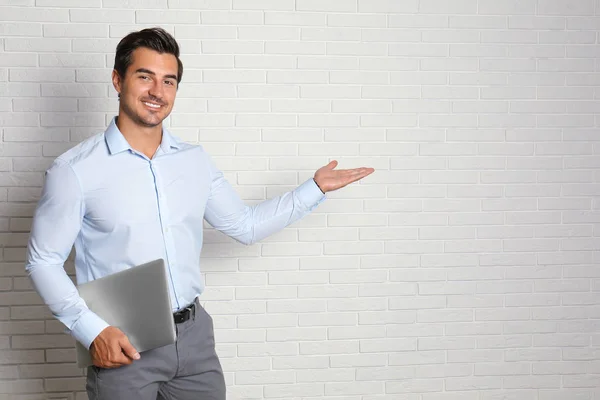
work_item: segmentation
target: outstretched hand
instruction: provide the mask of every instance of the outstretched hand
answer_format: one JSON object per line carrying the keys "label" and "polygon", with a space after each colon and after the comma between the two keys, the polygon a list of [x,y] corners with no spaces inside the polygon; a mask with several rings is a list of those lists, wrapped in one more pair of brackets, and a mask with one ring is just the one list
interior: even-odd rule
{"label": "outstretched hand", "polygon": [[327,192],[336,190],[361,179],[369,175],[374,172],[374,168],[365,168],[367,167],[352,169],[347,169],[333,170],[339,164],[335,159],[325,166],[317,170],[314,176],[314,180],[323,192]]}

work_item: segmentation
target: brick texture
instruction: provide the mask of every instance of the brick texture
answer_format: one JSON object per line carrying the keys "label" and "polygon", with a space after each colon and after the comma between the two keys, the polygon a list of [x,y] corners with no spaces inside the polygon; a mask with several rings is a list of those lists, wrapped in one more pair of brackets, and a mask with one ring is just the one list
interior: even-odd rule
{"label": "brick texture", "polygon": [[76,367],[74,345],[41,302],[24,273],[24,247],[46,168],[55,156],[102,129],[118,108],[110,77],[115,45],[126,32],[159,24],[180,39],[185,73],[169,128],[186,141],[203,144],[249,204],[288,191],[334,157],[343,168],[374,166],[375,174],[334,194],[314,213],[263,242],[246,249],[206,226],[206,246],[201,260],[208,286],[202,300],[215,320],[217,342],[232,399],[461,400],[519,399],[524,400],[600,399],[600,135],[600,65],[599,50],[600,2],[594,0],[89,0],[0,0],[0,399],[86,399],[84,372]]}

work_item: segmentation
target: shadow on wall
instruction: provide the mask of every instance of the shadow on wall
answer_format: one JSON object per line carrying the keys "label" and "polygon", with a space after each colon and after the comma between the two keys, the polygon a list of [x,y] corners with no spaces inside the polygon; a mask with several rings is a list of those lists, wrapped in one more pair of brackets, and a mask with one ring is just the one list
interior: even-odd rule
{"label": "shadow on wall", "polygon": [[[26,248],[33,216],[44,179],[44,172],[57,156],[89,137],[104,130],[106,125],[117,112],[118,104],[110,78],[115,54],[40,53],[39,67],[27,69],[10,69],[10,80],[27,88],[26,96],[12,98],[13,115],[3,127],[3,156],[12,158],[12,166],[2,172],[7,177],[4,219],[3,265],[0,272],[0,336],[0,379],[20,379],[10,383],[10,393],[44,393],[54,398],[74,398],[73,392],[85,391],[85,371],[76,366],[75,340],[64,332],[64,326],[54,318],[33,287],[24,267],[26,259]],[[66,271],[75,283],[74,256],[73,250],[65,264]],[[118,41],[114,39],[113,50]]]}

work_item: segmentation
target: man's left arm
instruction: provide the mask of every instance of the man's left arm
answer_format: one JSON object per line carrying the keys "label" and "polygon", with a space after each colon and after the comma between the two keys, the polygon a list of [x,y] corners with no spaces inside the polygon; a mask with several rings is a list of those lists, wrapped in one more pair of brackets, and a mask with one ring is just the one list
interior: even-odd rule
{"label": "man's left arm", "polygon": [[309,179],[293,190],[251,206],[246,205],[210,158],[209,165],[212,179],[210,192],[204,217],[211,226],[240,242],[247,245],[257,242],[281,230],[309,213],[327,198],[313,179]]}
{"label": "man's left arm", "polygon": [[337,161],[333,161],[316,171],[314,177],[306,181],[295,189],[252,206],[247,206],[224,177],[222,172],[216,167],[212,159],[208,157],[211,176],[211,188],[205,212],[205,218],[210,225],[244,244],[251,244],[259,241],[281,230],[309,213],[326,199],[325,193],[341,188],[374,172],[373,168],[362,168],[343,170],[333,170],[337,165]]}

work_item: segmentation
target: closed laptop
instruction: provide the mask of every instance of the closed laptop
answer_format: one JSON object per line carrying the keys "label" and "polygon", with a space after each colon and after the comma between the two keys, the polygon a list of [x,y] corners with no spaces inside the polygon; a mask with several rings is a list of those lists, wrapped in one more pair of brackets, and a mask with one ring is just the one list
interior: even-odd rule
{"label": "closed laptop", "polygon": [[[139,353],[174,343],[176,339],[176,333],[169,294],[167,275],[164,259],[158,259],[147,263],[82,284],[78,286],[79,293],[90,309],[110,325],[118,328],[125,333],[131,343]],[[77,350],[78,366],[82,368],[92,365],[91,355],[85,347],[77,342]]]}

